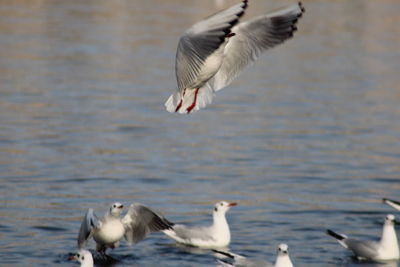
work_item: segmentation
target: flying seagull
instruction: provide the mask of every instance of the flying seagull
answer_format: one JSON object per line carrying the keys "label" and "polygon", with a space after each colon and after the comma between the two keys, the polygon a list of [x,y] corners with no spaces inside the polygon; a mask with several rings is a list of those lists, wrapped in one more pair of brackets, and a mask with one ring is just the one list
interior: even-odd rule
{"label": "flying seagull", "polygon": [[78,246],[80,250],[85,247],[88,240],[93,237],[97,245],[96,250],[104,255],[107,248],[117,248],[120,240],[124,238],[131,244],[141,241],[148,233],[171,229],[172,225],[169,221],[149,208],[138,203],[131,204],[126,215],[121,218],[121,213],[123,209],[123,205],[118,202],[112,204],[109,210],[103,218],[99,219],[90,207],[86,213],[82,221],[78,238]]}
{"label": "flying seagull", "polygon": [[231,237],[230,232],[229,226],[226,219],[225,215],[228,210],[232,207],[237,205],[237,203],[229,203],[225,201],[222,201],[215,204],[213,211],[213,223],[208,226],[195,226],[191,227],[180,224],[175,224],[169,229],[163,231],[165,234],[179,243],[187,245],[192,246],[203,248],[208,248],[225,247],[229,245]]}
{"label": "flying seagull", "polygon": [[298,20],[304,12],[301,2],[267,14],[259,16],[247,21],[239,23],[248,5],[248,0],[243,0],[242,2],[208,17],[189,28],[180,38],[176,55],[175,69],[177,82],[177,91],[169,97],[165,104],[167,112],[188,113],[202,108],[211,103],[215,92],[229,85],[241,72],[244,68],[252,63],[266,50],[282,43],[286,40],[291,38],[297,29],[296,25]]}
{"label": "flying seagull", "polygon": [[394,260],[399,259],[399,249],[398,242],[396,234],[394,227],[395,221],[395,216],[390,214],[385,217],[383,228],[382,235],[379,241],[361,240],[349,238],[345,235],[336,233],[331,230],[327,230],[327,234],[333,237],[344,247],[352,251],[358,259],[373,260]]}

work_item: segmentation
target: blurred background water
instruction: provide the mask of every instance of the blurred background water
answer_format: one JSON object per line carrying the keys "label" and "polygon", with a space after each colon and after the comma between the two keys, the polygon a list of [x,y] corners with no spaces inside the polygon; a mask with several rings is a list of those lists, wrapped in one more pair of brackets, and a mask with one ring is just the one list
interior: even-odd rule
{"label": "blurred background water", "polygon": [[[288,242],[295,266],[397,266],[396,262],[382,265],[355,262],[346,251],[323,232],[328,228],[363,238],[379,237],[384,216],[395,211],[379,202],[382,197],[400,198],[400,75],[400,2],[396,0],[304,1],[306,12],[293,39],[265,54],[230,86],[219,92],[212,106],[188,116],[168,114],[162,104],[175,89],[174,58],[179,36],[196,21],[236,2],[229,0],[95,0],[1,0],[0,7],[0,266],[77,266],[66,260],[68,253],[76,251],[76,239],[81,219],[87,208],[92,207],[100,216],[114,200],[125,203],[140,202],[159,210],[172,221],[186,223],[208,223],[213,203],[219,200],[236,201],[240,204],[228,213],[232,234],[231,251],[274,261],[277,244]],[[122,241],[121,248],[109,252],[117,260],[112,266],[214,266],[216,257],[209,251],[192,251],[179,247],[161,234],[154,234],[132,248]],[[294,2],[264,0],[251,2],[245,19]]]}

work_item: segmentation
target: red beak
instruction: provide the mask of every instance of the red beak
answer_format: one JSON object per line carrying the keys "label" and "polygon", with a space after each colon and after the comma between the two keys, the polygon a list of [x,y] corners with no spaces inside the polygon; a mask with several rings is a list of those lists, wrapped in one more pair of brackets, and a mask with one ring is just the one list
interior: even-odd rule
{"label": "red beak", "polygon": [[68,257],[69,262],[70,261],[74,261],[78,259],[77,258],[76,255],[72,255]]}
{"label": "red beak", "polygon": [[231,207],[239,205],[235,202],[232,202],[231,204],[230,202],[228,206]]}

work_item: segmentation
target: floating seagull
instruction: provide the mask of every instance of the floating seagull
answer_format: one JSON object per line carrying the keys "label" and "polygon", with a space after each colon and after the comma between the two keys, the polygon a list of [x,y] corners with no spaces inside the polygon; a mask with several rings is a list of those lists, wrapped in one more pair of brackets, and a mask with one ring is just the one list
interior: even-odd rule
{"label": "floating seagull", "polygon": [[385,198],[383,198],[382,201],[387,204],[391,206],[397,210],[400,211],[400,202],[393,200]]}
{"label": "floating seagull", "polygon": [[375,260],[394,260],[399,259],[399,250],[397,238],[396,233],[394,227],[395,219],[394,215],[389,214],[385,218],[382,234],[380,241],[360,240],[349,238],[345,235],[336,233],[331,230],[327,230],[327,234],[331,235],[333,237],[344,247],[352,251],[358,259]]}
{"label": "floating seagull", "polygon": [[230,235],[230,230],[225,215],[228,210],[232,207],[237,205],[237,203],[230,203],[222,201],[215,204],[213,215],[213,224],[209,226],[203,227],[191,227],[179,224],[172,225],[172,229],[162,230],[165,234],[175,240],[179,243],[191,246],[199,247],[204,248],[208,248],[225,247],[229,245],[231,236]]}
{"label": "floating seagull", "polygon": [[282,43],[293,36],[293,33],[297,30],[296,26],[298,19],[302,16],[304,9],[301,3],[290,6],[265,15],[261,15],[246,22],[238,23],[248,5],[248,1],[244,0],[240,3],[219,12],[195,24],[184,33],[179,42],[176,55],[175,69],[178,87],[176,92],[169,97],[165,104],[168,112],[188,113],[202,108],[211,103],[215,92],[229,85],[244,68],[252,63],[266,50]]}
{"label": "floating seagull", "polygon": [[80,267],[92,267],[94,266],[93,259],[91,252],[87,250],[83,249],[81,249],[74,255],[69,257],[68,260],[72,260],[77,261],[81,263]]}
{"label": "floating seagull", "polygon": [[266,261],[258,261],[247,259],[246,257],[236,254],[222,251],[214,250],[216,252],[224,255],[234,260],[234,262],[230,263],[220,260],[218,260],[222,267],[230,267],[228,266],[237,267],[294,267],[289,256],[289,249],[287,244],[280,244],[278,247],[277,257],[274,265]]}
{"label": "floating seagull", "polygon": [[172,224],[163,217],[147,207],[137,203],[131,204],[126,215],[122,218],[121,216],[123,205],[117,202],[112,204],[109,210],[102,219],[98,219],[94,213],[93,209],[89,209],[85,215],[81,224],[78,239],[78,245],[79,249],[83,248],[92,236],[97,245],[96,250],[104,255],[107,248],[113,248],[118,247],[120,241],[124,236],[130,245],[131,244],[139,242],[149,233],[168,229],[171,229]]}

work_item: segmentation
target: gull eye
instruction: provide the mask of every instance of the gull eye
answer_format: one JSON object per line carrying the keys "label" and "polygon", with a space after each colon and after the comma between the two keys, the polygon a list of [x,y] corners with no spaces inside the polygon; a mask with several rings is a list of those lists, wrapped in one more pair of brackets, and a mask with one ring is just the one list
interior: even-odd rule
{"label": "gull eye", "polygon": [[113,208],[116,208],[116,205],[114,203]]}
{"label": "gull eye", "polygon": [[221,202],[220,205],[221,206],[223,206],[225,204]]}

